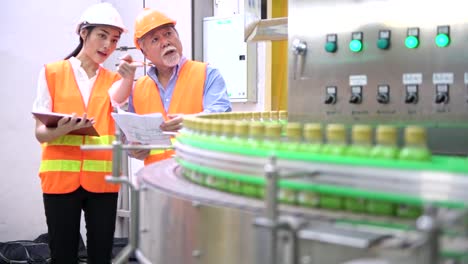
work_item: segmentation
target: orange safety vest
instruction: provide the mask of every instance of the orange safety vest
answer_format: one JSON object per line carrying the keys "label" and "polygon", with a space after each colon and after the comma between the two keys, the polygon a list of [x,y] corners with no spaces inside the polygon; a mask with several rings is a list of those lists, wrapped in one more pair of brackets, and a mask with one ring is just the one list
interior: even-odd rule
{"label": "orange safety vest", "polygon": [[105,176],[112,173],[112,150],[82,151],[80,145],[110,145],[114,139],[115,126],[111,114],[112,108],[108,92],[113,83],[118,80],[120,76],[103,68],[100,68],[86,108],[74,75],[70,62],[65,60],[45,65],[46,79],[52,101],[52,112],[68,114],[75,113],[80,117],[86,112],[88,117],[93,117],[96,123],[94,125],[101,137],[74,135],[65,135],[44,144],[39,175],[41,179],[43,193],[51,194],[62,194],[72,192],[81,186],[88,191],[97,193],[118,192],[120,185],[105,182]]}
{"label": "orange safety vest", "polygon": [[[168,111],[166,114],[156,83],[149,76],[144,76],[137,81],[133,92],[133,106],[137,114],[146,114],[158,112],[163,114],[164,119],[167,120],[167,114],[192,114],[203,112],[203,99],[204,85],[206,77],[206,70],[207,64],[188,60],[181,68],[175,86]],[[145,165],[169,158],[174,154],[174,150],[151,150],[149,155],[144,162]]]}

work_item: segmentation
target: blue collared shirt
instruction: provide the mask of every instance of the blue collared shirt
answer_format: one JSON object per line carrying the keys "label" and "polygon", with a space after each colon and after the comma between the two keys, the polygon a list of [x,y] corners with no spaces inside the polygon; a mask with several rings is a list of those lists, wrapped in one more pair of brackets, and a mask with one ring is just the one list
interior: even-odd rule
{"label": "blue collared shirt", "polygon": [[[203,105],[203,113],[224,112],[230,112],[232,109],[228,96],[225,82],[218,69],[213,68],[208,64],[207,68],[206,79],[204,84]],[[155,67],[151,67],[148,71],[148,75],[157,85],[164,108],[167,113],[171,100],[179,74],[181,68],[187,60],[184,56],[176,67],[166,87],[164,88],[158,79]],[[133,99],[133,92],[129,99],[129,104],[128,111],[134,112]]]}

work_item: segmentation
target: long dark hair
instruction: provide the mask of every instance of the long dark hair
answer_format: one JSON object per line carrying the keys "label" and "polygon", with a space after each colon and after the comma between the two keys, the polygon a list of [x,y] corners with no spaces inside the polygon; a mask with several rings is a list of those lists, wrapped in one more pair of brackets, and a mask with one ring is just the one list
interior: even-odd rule
{"label": "long dark hair", "polygon": [[[76,57],[79,53],[83,47],[83,42],[84,44],[83,38],[82,40],[81,35],[79,35],[79,43],[77,47],[68,55],[63,59],[66,60],[72,57]],[[88,26],[85,28],[88,32],[88,35],[87,33],[86,39],[88,38],[90,33],[92,32],[95,27],[96,26]],[[84,24],[80,25],[80,28],[78,32],[80,32],[83,26],[83,25]]]}

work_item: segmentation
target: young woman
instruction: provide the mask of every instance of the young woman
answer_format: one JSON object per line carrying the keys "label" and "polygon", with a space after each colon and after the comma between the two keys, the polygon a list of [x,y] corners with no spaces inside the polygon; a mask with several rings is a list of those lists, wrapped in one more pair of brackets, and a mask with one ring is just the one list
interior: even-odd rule
{"label": "young woman", "polygon": [[[46,127],[42,122],[36,119],[35,135],[38,141],[43,144],[43,151],[39,174],[42,186],[44,204],[49,236],[52,263],[77,263],[81,213],[83,209],[86,223],[87,237],[88,263],[111,263],[111,259],[119,186],[105,182],[105,176],[111,174],[111,164],[112,152],[103,150],[95,151],[82,151],[79,146],[89,144],[111,145],[114,135],[114,123],[111,116],[112,106],[126,101],[132,88],[136,68],[130,64],[132,58],[128,55],[121,61],[116,74],[100,66],[115,50],[121,35],[126,29],[118,12],[108,3],[101,3],[89,7],[83,14],[76,30],[80,40],[78,47],[63,60],[45,65],[39,76],[37,97],[34,103],[33,111],[63,113],[71,116],[60,119],[56,128]],[[94,125],[100,136],[74,135],[73,130]]]}

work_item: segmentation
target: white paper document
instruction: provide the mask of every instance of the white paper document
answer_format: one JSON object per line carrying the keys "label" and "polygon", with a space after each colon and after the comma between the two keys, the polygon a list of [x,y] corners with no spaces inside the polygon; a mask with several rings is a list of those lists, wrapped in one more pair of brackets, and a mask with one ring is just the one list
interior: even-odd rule
{"label": "white paper document", "polygon": [[112,113],[112,116],[117,124],[126,136],[127,141],[134,142],[138,142],[143,144],[166,145],[171,145],[170,135],[164,134],[160,127],[164,119],[161,113],[154,113],[142,115],[124,111],[119,108],[118,113]]}

